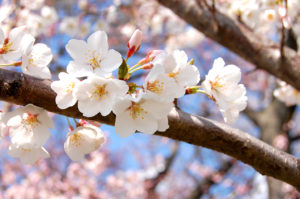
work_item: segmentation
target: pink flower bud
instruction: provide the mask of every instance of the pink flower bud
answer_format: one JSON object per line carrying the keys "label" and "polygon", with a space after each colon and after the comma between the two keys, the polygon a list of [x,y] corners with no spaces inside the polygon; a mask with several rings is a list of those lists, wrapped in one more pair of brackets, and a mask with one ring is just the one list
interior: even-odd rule
{"label": "pink flower bud", "polygon": [[138,28],[133,34],[130,39],[127,45],[129,49],[127,53],[127,59],[131,57],[140,47],[142,39],[142,33]]}

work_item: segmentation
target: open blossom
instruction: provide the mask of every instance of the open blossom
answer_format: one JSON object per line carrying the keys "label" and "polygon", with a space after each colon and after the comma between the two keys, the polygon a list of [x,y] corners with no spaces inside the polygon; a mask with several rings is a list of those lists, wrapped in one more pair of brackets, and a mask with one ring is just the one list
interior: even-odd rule
{"label": "open blossom", "polygon": [[39,78],[46,79],[51,79],[51,73],[48,67],[48,66],[51,61],[53,56],[50,48],[46,45],[41,43],[35,44],[34,45],[35,38],[28,34],[24,37],[24,43],[23,41],[24,47],[24,52],[22,56],[22,69],[23,73]]}
{"label": "open blossom", "polygon": [[117,101],[113,108],[113,111],[116,115],[115,130],[121,137],[125,137],[129,136],[137,131],[149,134],[153,134],[157,131],[165,131],[168,127],[168,120],[167,116],[173,107],[173,103],[170,102],[168,103],[159,102],[149,98],[146,98],[146,94],[142,94],[136,98],[128,95],[121,99]]}
{"label": "open blossom", "polygon": [[43,17],[44,21],[45,24],[50,25],[54,23],[58,20],[58,16],[56,11],[54,7],[47,6],[43,6],[41,10],[41,16]]}
{"label": "open blossom", "polygon": [[163,66],[159,64],[156,64],[152,69],[145,79],[144,88],[148,96],[159,101],[172,102],[174,99],[178,94],[176,93],[177,89],[177,85],[175,80],[167,75]]}
{"label": "open blossom", "polygon": [[16,145],[13,144],[9,146],[8,153],[11,157],[20,158],[20,159],[23,164],[34,164],[40,157],[45,158],[49,158],[50,156],[46,149],[43,147],[34,147],[30,144]]}
{"label": "open blossom", "polygon": [[200,80],[200,74],[196,66],[192,65],[193,64],[188,63],[188,58],[184,51],[175,50],[172,54],[164,53],[159,53],[153,61],[153,65],[157,64],[162,65],[165,69],[165,73],[170,77],[174,79],[177,85],[177,89],[176,90],[177,94],[177,98],[181,97],[185,94],[185,90],[187,86],[188,87],[196,85]]}
{"label": "open blossom", "polygon": [[84,125],[86,126],[81,126],[70,132],[68,134],[67,140],[65,141],[64,146],[65,151],[70,158],[74,161],[79,161],[83,159],[85,155],[94,151],[98,149],[104,142],[104,137],[102,131],[98,128],[92,125]]}
{"label": "open blossom", "polygon": [[74,105],[77,101],[74,90],[80,82],[77,78],[72,75],[62,72],[60,73],[59,74],[59,81],[54,81],[51,83],[51,87],[57,94],[55,101],[56,101],[57,106],[61,109],[65,109]]}
{"label": "open blossom", "polygon": [[99,112],[104,116],[108,115],[112,110],[113,105],[116,99],[125,95],[128,91],[128,87],[125,81],[114,79],[107,79],[93,75],[91,75],[80,83],[75,90],[75,95],[78,100],[78,107],[79,111],[83,113],[84,116],[91,117],[99,113]]}
{"label": "open blossom", "polygon": [[93,74],[106,77],[111,75],[111,73],[121,65],[122,61],[121,54],[116,51],[112,49],[108,49],[108,45],[107,36],[104,31],[97,31],[88,37],[87,42],[80,40],[76,40],[74,39],[70,40],[66,46],[67,51],[74,60],[75,61],[71,61],[67,67],[67,72],[75,75],[79,77],[86,76]]}
{"label": "open blossom", "polygon": [[60,32],[64,33],[71,37],[75,36],[78,32],[79,31],[79,27],[78,26],[79,22],[78,18],[74,17],[65,17],[61,22],[59,28]]}
{"label": "open blossom", "polygon": [[282,81],[279,81],[280,88],[275,89],[273,93],[276,98],[283,102],[287,105],[290,106],[295,105],[299,105],[300,103],[300,92],[294,88],[290,85]]}
{"label": "open blossom", "polygon": [[87,36],[90,32],[90,28],[91,24],[87,21],[86,22],[82,22],[80,25],[78,34],[79,36],[79,37],[83,38]]}
{"label": "open blossom", "polygon": [[3,31],[0,27],[0,61],[9,62],[9,63],[17,61],[22,55],[21,42],[25,33],[25,26],[21,26],[13,29],[10,31],[8,36],[6,38]]}
{"label": "open blossom", "polygon": [[34,147],[39,147],[45,144],[50,135],[49,129],[54,127],[53,121],[49,117],[44,109],[38,107],[31,104],[29,104],[24,107],[20,107],[13,111],[5,114],[4,121],[9,130],[12,144],[17,146],[21,146],[25,144],[28,144]]}
{"label": "open blossom", "polygon": [[235,65],[231,65],[225,66],[225,63],[222,58],[219,58],[214,61],[213,68],[209,72],[205,80],[202,84],[202,87],[208,96],[214,100],[215,100],[221,111],[225,119],[225,122],[232,123],[238,118],[239,112],[245,109],[247,104],[246,90],[243,84],[238,84],[241,79],[241,72],[239,68]]}

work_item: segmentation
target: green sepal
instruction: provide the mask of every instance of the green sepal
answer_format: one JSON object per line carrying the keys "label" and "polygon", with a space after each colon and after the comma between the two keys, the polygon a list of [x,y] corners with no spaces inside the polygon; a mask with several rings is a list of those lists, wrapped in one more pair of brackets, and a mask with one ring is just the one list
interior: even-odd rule
{"label": "green sepal", "polygon": [[118,78],[121,80],[128,80],[130,76],[128,72],[129,71],[129,67],[126,62],[124,58],[121,59],[123,60],[121,65],[119,67],[118,74]]}

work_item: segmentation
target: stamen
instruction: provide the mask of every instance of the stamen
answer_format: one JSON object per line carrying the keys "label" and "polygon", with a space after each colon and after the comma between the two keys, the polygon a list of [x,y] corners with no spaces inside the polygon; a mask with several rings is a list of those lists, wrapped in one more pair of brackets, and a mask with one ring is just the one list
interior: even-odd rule
{"label": "stamen", "polygon": [[98,100],[102,98],[106,98],[106,97],[108,93],[105,88],[106,88],[106,87],[105,83],[104,85],[99,85],[94,88],[91,92],[89,97]]}
{"label": "stamen", "polygon": [[164,82],[161,82],[157,80],[156,80],[152,82],[147,82],[147,90],[151,91],[152,92],[157,94],[161,94],[164,89]]}
{"label": "stamen", "polygon": [[146,109],[143,109],[139,103],[136,103],[132,102],[132,105],[129,107],[130,115],[133,119],[135,119],[139,118],[144,119],[144,115],[148,113],[148,112],[144,110]]}
{"label": "stamen", "polygon": [[76,133],[70,136],[70,141],[73,146],[78,147],[81,145],[81,141],[82,137],[81,139],[82,136],[78,133]]}

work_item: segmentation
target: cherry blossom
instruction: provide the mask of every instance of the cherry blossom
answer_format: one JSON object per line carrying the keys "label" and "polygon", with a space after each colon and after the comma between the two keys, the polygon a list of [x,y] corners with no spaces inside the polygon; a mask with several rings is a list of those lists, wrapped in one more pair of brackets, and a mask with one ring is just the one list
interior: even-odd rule
{"label": "cherry blossom", "polygon": [[62,72],[60,73],[59,74],[59,81],[54,81],[51,83],[51,87],[57,94],[56,98],[55,99],[57,106],[61,109],[65,109],[74,105],[77,101],[74,90],[80,82],[76,77],[67,73]]}
{"label": "cherry blossom", "polygon": [[177,85],[175,80],[167,75],[163,66],[158,64],[156,64],[152,69],[150,73],[147,76],[145,80],[144,87],[145,90],[148,95],[157,100],[162,101],[168,102],[172,102],[176,96],[178,96],[177,92],[176,94],[177,89]]}
{"label": "cherry blossom", "polygon": [[0,27],[0,61],[9,62],[13,62],[18,60],[22,55],[21,42],[25,33],[25,26],[20,26],[22,27],[17,27],[15,28],[10,31],[8,36],[6,38],[3,31]]}
{"label": "cherry blossom", "polygon": [[46,149],[43,147],[34,147],[30,144],[23,144],[21,145],[10,145],[8,151],[8,153],[11,157],[20,158],[21,162],[24,164],[34,164],[40,157],[45,158],[49,158],[50,156]]}
{"label": "cherry blossom", "polygon": [[160,65],[164,66],[165,70],[165,73],[176,81],[177,87],[176,91],[177,93],[177,98],[181,97],[185,94],[185,90],[187,86],[188,87],[196,85],[200,80],[200,74],[197,68],[197,67],[192,64],[188,63],[188,58],[184,51],[175,50],[172,54],[165,53],[161,53],[157,55],[153,61],[153,65],[159,64]]}
{"label": "cherry blossom", "polygon": [[34,147],[39,147],[45,144],[50,135],[48,128],[54,128],[53,121],[49,117],[44,109],[38,107],[31,104],[29,104],[24,107],[20,107],[13,111],[5,114],[3,119],[7,127],[9,127],[9,130],[12,144],[17,146],[21,146],[25,144],[29,144]]}
{"label": "cherry blossom", "polygon": [[247,102],[247,97],[245,96],[246,92],[244,85],[238,83],[241,79],[241,71],[237,66],[233,65],[229,65],[225,66],[225,63],[222,58],[218,58],[213,62],[213,67],[206,76],[205,80],[202,84],[202,87],[206,93],[211,99],[215,100],[221,111],[223,115],[226,122],[230,123],[234,122],[237,118],[239,114],[239,112],[246,108]]}
{"label": "cherry blossom", "polygon": [[24,52],[22,56],[22,69],[23,73],[36,77],[44,79],[51,79],[51,74],[49,69],[48,66],[51,61],[53,56],[52,55],[51,50],[47,45],[40,43],[34,45],[35,38],[28,34],[23,39],[27,42],[23,42],[24,46]]}
{"label": "cherry blossom", "polygon": [[128,95],[121,99],[117,101],[113,108],[113,112],[116,114],[115,131],[122,137],[127,137],[134,133],[136,130],[145,133],[150,134],[154,134],[158,130],[163,131],[168,128],[168,121],[167,116],[173,107],[173,103],[164,103],[156,101],[152,99],[147,98],[145,94],[141,94],[137,97],[133,97]]}
{"label": "cherry blossom", "polygon": [[78,33],[79,29],[78,25],[79,21],[76,17],[65,17],[60,24],[59,29],[61,32],[66,34],[71,37],[75,36]]}
{"label": "cherry blossom", "polygon": [[44,21],[45,24],[50,25],[54,23],[58,20],[58,16],[56,11],[54,7],[47,6],[43,6],[41,10],[41,16],[43,17]]}
{"label": "cherry blossom", "polygon": [[74,161],[79,161],[83,159],[85,155],[94,151],[98,149],[104,142],[104,137],[102,131],[98,128],[92,125],[84,125],[86,126],[81,126],[70,132],[68,134],[67,140],[65,141],[64,146],[65,151],[70,158]]}
{"label": "cherry blossom", "polygon": [[67,51],[74,60],[75,61],[71,61],[67,67],[67,72],[75,75],[79,77],[83,76],[87,76],[93,73],[99,76],[103,76],[107,77],[107,76],[111,75],[111,72],[118,68],[122,62],[122,58],[120,54],[116,51],[111,49],[109,51],[108,47],[107,34],[103,31],[97,31],[88,37],[87,42],[80,40],[76,40],[74,39],[70,40],[66,46]]}
{"label": "cherry blossom", "polygon": [[78,100],[78,107],[79,111],[83,113],[84,116],[91,117],[99,113],[99,112],[104,116],[108,115],[112,110],[113,105],[116,99],[125,95],[128,91],[128,87],[125,82],[120,80],[114,79],[107,79],[93,75],[91,75],[86,79],[81,82],[75,89],[75,95]]}
{"label": "cherry blossom", "polygon": [[274,90],[273,95],[278,99],[283,102],[287,105],[290,106],[295,105],[299,105],[300,103],[300,92],[288,84],[282,81],[279,81],[279,85],[280,87]]}

